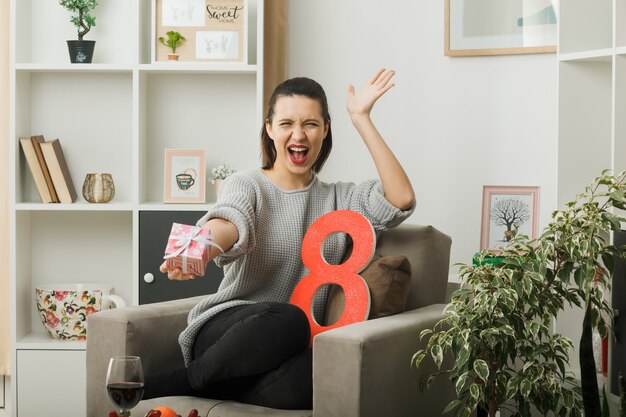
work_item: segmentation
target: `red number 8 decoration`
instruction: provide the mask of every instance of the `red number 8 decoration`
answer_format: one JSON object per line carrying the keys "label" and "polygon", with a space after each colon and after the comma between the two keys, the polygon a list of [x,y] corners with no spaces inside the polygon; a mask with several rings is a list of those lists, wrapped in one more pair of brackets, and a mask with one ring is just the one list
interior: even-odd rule
{"label": "red number 8 decoration", "polygon": [[[358,273],[366,267],[374,254],[376,240],[373,228],[367,219],[359,213],[349,210],[338,210],[326,214],[317,219],[309,228],[302,243],[302,259],[304,264],[310,272],[298,283],[291,297],[290,303],[300,307],[308,317],[311,329],[311,346],[314,336],[328,330],[349,324],[366,320],[369,314],[370,304],[370,294],[366,283]],[[342,315],[337,322],[329,326],[323,326],[317,323],[312,314],[311,304],[314,296],[318,289],[325,284],[336,284],[341,286],[345,294],[346,304]],[[323,257],[322,250],[324,240],[330,235],[339,232],[344,232],[351,236],[353,243],[353,249],[349,258],[343,263],[339,265],[328,264]]]}

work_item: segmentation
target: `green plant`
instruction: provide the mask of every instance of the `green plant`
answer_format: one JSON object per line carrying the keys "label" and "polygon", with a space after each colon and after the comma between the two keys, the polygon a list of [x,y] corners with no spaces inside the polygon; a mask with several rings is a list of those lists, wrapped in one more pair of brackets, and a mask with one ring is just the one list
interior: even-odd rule
{"label": "green plant", "polygon": [[69,21],[76,26],[78,33],[78,40],[83,40],[84,35],[86,35],[96,23],[96,18],[89,13],[92,10],[98,5],[97,0],[59,0],[59,4],[64,7],[69,11],[74,13],[78,13],[77,15],[73,15]]}
{"label": "green plant", "polygon": [[168,37],[166,41],[165,38],[161,36],[158,39],[162,44],[171,49],[173,54],[175,54],[177,48],[183,44],[186,40],[186,38],[182,36],[179,32],[173,31],[169,31],[165,33]]}
{"label": "green plant", "polygon": [[[426,386],[440,373],[448,374],[455,385],[458,399],[450,403],[445,411],[455,411],[458,416],[467,417],[480,406],[494,416],[498,409],[513,406],[513,416],[529,417],[532,404],[543,416],[551,412],[557,416],[581,416],[584,409],[585,417],[600,416],[600,397],[597,385],[593,352],[586,349],[587,343],[591,346],[592,329],[597,328],[602,336],[608,334],[612,311],[602,297],[617,258],[624,259],[624,251],[607,243],[608,231],[620,229],[623,218],[612,213],[613,208],[626,209],[626,173],[611,177],[606,170],[563,210],[554,212],[552,221],[538,239],[532,240],[525,236],[514,237],[499,255],[503,260],[498,266],[480,262],[476,265],[459,265],[463,287],[455,293],[446,309],[446,315],[433,329],[422,332],[421,337],[429,337],[426,347],[415,354],[411,362],[418,366],[429,355],[441,370],[426,379]],[[566,304],[582,307],[586,311],[581,340],[581,390],[567,367],[572,341],[550,330],[552,322]],[[450,369],[441,369],[445,352],[450,352],[454,358]],[[479,256],[479,260],[493,254],[484,250]]]}

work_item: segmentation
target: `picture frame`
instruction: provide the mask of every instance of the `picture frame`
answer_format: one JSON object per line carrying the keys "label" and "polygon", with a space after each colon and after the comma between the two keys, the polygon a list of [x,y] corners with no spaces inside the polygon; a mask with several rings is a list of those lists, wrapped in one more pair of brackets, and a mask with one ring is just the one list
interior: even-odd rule
{"label": "picture frame", "polygon": [[445,56],[474,56],[549,53],[556,53],[558,0],[445,0],[444,50]]}
{"label": "picture frame", "polygon": [[205,154],[205,150],[193,150],[165,149],[164,156],[164,203],[205,203],[206,193],[206,175]]}
{"label": "picture frame", "polygon": [[188,62],[233,62],[247,64],[248,60],[247,52],[248,48],[248,0],[152,0],[152,32],[151,63],[171,61],[167,56],[171,53],[169,48],[159,42],[159,37],[167,38],[166,33],[170,31],[178,32],[187,40],[177,48],[176,52],[178,56],[177,61]]}
{"label": "picture frame", "polygon": [[483,186],[482,215],[480,249],[496,249],[505,245],[511,239],[519,234],[524,234],[533,239],[538,236],[539,186]]}

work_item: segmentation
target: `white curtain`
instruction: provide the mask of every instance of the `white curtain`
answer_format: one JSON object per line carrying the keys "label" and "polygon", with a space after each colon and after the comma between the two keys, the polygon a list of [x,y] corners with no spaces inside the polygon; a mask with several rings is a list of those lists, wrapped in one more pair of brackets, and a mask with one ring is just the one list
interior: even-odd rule
{"label": "white curtain", "polygon": [[9,100],[8,94],[9,79],[9,1],[0,1],[0,375],[8,375],[10,367],[10,307],[9,270],[8,203],[8,134],[9,114],[8,108]]}

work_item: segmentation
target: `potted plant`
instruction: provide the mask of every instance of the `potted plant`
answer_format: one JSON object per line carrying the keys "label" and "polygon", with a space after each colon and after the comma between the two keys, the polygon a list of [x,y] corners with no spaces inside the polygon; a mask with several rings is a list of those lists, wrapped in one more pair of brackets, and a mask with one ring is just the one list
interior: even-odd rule
{"label": "potted plant", "polygon": [[218,196],[222,181],[231,175],[238,171],[228,163],[224,162],[218,166],[213,168],[211,177],[209,178],[211,183],[215,185],[216,194]]}
{"label": "potted plant", "polygon": [[172,53],[168,55],[168,59],[173,61],[177,61],[179,57],[176,53],[176,49],[183,44],[186,40],[186,38],[182,36],[179,32],[173,31],[169,31],[165,34],[167,35],[167,40],[162,36],[157,39],[165,46],[171,49]]}
{"label": "potted plant", "polygon": [[84,40],[83,37],[90,31],[92,27],[96,25],[96,18],[89,13],[98,5],[97,0],[59,0],[59,4],[64,7],[69,11],[76,14],[72,15],[70,21],[77,29],[78,40],[67,40],[71,63],[92,63],[95,41],[91,40]]}
{"label": "potted plant", "polygon": [[[532,404],[543,416],[550,412],[557,416],[583,416],[600,416],[600,399],[592,349],[587,349],[591,344],[592,329],[597,329],[605,337],[613,313],[602,296],[608,285],[616,258],[624,259],[624,249],[607,244],[608,231],[619,230],[624,219],[612,213],[612,208],[626,208],[626,173],[611,177],[606,171],[563,209],[553,213],[553,220],[538,239],[532,240],[525,236],[516,237],[498,254],[503,260],[498,264],[478,262],[474,265],[460,265],[460,275],[464,285],[455,293],[446,309],[447,315],[433,329],[422,332],[422,337],[429,337],[426,348],[415,353],[412,362],[418,366],[427,357],[431,357],[441,370],[425,380],[427,386],[439,373],[447,373],[455,385],[458,399],[448,405],[445,411],[455,411],[458,416],[466,417],[479,408],[485,409],[491,417],[500,409],[511,407],[514,416],[529,417]],[[567,369],[572,340],[550,331],[552,322],[567,304],[583,307],[586,313],[581,340],[581,391],[576,380]],[[441,368],[445,352],[452,353],[453,361],[449,369]],[[479,256],[479,260],[493,254],[484,250]]]}

